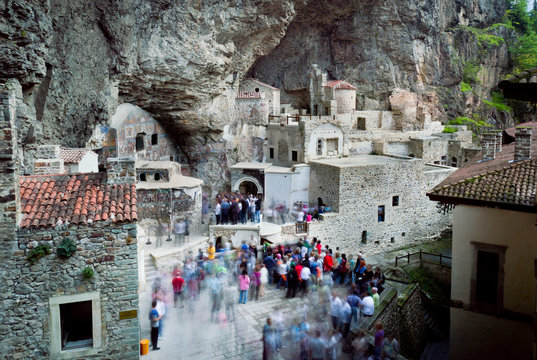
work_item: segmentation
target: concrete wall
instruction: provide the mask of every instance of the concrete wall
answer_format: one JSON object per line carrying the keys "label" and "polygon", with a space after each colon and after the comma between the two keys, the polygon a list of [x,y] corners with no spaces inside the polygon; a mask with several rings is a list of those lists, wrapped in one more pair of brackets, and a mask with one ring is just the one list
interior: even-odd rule
{"label": "concrete wall", "polygon": [[98,155],[94,153],[88,152],[81,160],[78,165],[77,168],[77,172],[84,173],[94,172],[98,172]]}
{"label": "concrete wall", "polygon": [[273,208],[280,204],[285,204],[289,209],[297,202],[306,202],[309,200],[308,196],[309,192],[310,176],[310,166],[301,164],[293,167],[290,171],[280,172],[273,172],[269,169],[265,175],[265,182],[266,186],[265,191],[265,197],[264,206]]}
{"label": "concrete wall", "polygon": [[454,209],[452,291],[452,299],[466,304],[470,304],[472,269],[474,263],[472,242],[506,246],[504,270],[504,308],[510,310],[527,314],[533,314],[535,310],[536,284],[534,262],[537,257],[537,233],[535,229],[536,215],[527,213],[481,207],[459,205]]}

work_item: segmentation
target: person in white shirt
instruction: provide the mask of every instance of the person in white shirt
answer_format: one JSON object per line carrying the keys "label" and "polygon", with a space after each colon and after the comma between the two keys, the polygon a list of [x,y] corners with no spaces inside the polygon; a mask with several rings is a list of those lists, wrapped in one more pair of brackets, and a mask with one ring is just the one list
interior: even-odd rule
{"label": "person in white shirt", "polygon": [[259,293],[260,296],[264,296],[265,290],[265,288],[268,282],[268,271],[265,265],[263,263],[260,270],[260,283],[261,281]]}
{"label": "person in white shirt", "polygon": [[311,271],[309,267],[308,266],[304,266],[302,269],[301,274],[301,278],[302,280],[301,285],[301,289],[305,295],[308,291],[309,280],[311,276]]}
{"label": "person in white shirt", "polygon": [[350,328],[350,323],[351,315],[352,311],[350,306],[347,301],[342,301],[342,304],[340,308],[339,325],[340,331],[343,337],[346,338]]}
{"label": "person in white shirt", "polygon": [[332,321],[333,328],[337,330],[339,323],[338,321],[340,313],[340,309],[342,305],[342,302],[337,295],[335,291],[332,291],[332,295],[329,300],[330,304],[330,310]]}
{"label": "person in white shirt", "polygon": [[221,206],[219,202],[217,202],[215,207],[214,212],[216,219],[216,223],[217,225],[221,223]]}
{"label": "person in white shirt", "polygon": [[372,297],[366,294],[368,293],[364,292],[362,294],[363,297],[362,302],[362,314],[367,317],[369,317],[373,315],[374,311],[374,301]]}

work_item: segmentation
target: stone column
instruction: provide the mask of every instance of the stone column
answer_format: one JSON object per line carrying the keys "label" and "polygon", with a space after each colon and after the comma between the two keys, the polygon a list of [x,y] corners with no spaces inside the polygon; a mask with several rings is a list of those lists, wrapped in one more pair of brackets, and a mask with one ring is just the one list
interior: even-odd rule
{"label": "stone column", "polygon": [[503,139],[502,134],[502,130],[493,130],[490,132],[496,135],[496,141],[495,152],[497,153],[502,151],[502,141]]}
{"label": "stone column", "polygon": [[531,137],[532,127],[516,127],[515,138],[515,150],[514,161],[517,161],[529,159],[531,156]]}

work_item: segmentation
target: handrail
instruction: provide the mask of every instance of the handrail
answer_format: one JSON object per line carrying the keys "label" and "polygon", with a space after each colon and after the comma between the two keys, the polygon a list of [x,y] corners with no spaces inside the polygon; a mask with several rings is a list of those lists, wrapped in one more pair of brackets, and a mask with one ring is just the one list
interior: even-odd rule
{"label": "handrail", "polygon": [[440,253],[434,253],[426,252],[421,250],[418,252],[410,253],[406,252],[408,253],[405,255],[396,256],[395,262],[395,266],[398,266],[398,263],[400,259],[408,258],[407,259],[407,264],[410,264],[410,260],[412,256],[419,255],[419,260],[421,263],[423,255],[427,255],[435,257],[439,257],[439,264],[442,265],[442,259],[452,259],[452,257],[450,256],[444,255]]}

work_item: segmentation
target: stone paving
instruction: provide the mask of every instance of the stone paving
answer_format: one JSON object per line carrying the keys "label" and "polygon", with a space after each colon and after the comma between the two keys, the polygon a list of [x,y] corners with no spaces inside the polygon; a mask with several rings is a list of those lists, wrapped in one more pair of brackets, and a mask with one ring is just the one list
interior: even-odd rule
{"label": "stone paving", "polygon": [[[198,360],[211,359],[262,359],[262,330],[268,316],[278,310],[282,312],[284,319],[297,318],[298,309],[307,304],[311,310],[315,296],[299,297],[292,299],[285,299],[285,290],[276,290],[274,286],[270,286],[263,297],[256,301],[249,301],[245,304],[237,304],[236,309],[237,321],[214,323],[210,321],[210,312],[209,295],[207,290],[203,290],[199,300],[195,302],[185,302],[184,308],[170,308],[165,322],[164,338],[159,341],[160,350],[156,351],[149,350],[149,354],[140,359],[194,359]],[[150,293],[146,292],[140,295],[140,310],[142,333],[142,338],[150,339],[148,313],[150,309]],[[283,342],[284,348],[276,355],[275,360],[292,358],[288,335],[284,333]],[[347,289],[339,286],[336,290],[343,295]],[[341,353],[340,359],[348,359],[347,354]],[[316,323],[316,326],[329,326],[327,321],[323,324]]]}

